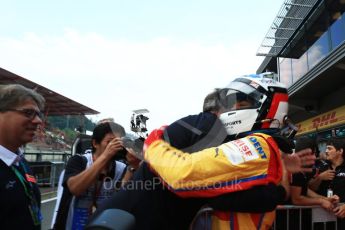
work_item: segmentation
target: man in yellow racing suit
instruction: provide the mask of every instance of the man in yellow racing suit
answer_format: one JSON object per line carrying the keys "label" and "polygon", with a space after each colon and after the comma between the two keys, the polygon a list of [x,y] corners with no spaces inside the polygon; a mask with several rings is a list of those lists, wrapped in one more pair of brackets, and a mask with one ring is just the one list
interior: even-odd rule
{"label": "man in yellow racing suit", "polygon": [[[149,162],[144,162],[132,178],[134,182],[150,182],[155,177],[149,167],[158,173],[165,185],[151,189],[132,187],[130,183],[97,209],[96,216],[105,209],[116,208],[128,211],[136,217],[137,229],[186,229],[197,209],[208,203],[220,211],[231,210],[241,212],[253,212],[252,214],[246,213],[253,220],[255,220],[254,226],[268,226],[271,222],[273,216],[265,213],[274,209],[278,199],[277,192],[285,189],[277,186],[283,173],[277,141],[267,134],[266,130],[277,130],[275,126],[269,127],[274,120],[282,120],[280,112],[278,117],[277,112],[287,107],[279,106],[280,102],[287,103],[287,95],[286,90],[269,99],[276,105],[271,109],[263,102],[269,97],[261,97],[262,94],[249,93],[247,97],[241,98],[225,91],[217,92],[217,97],[230,99],[220,106],[216,102],[207,109],[207,97],[204,104],[204,112],[198,115],[189,116],[178,121],[167,127],[168,135],[163,137],[172,145],[182,149],[185,153],[180,152],[161,140],[157,140],[149,137],[145,143],[149,145],[144,156]],[[262,106],[266,112],[255,116],[260,119],[259,128],[254,125],[255,121],[252,117],[230,121],[223,121],[225,116],[241,112],[241,108],[247,108],[258,111]],[[246,131],[264,129],[262,133],[249,136],[234,125],[251,124],[250,128],[241,129]],[[254,91],[263,91],[252,82],[246,82],[238,82],[252,87]],[[222,108],[229,108],[231,101],[237,101],[230,106],[237,107],[238,111],[232,112],[226,111]],[[225,140],[238,140],[218,146]],[[254,103],[249,100],[252,96],[259,101]],[[199,150],[214,146],[218,147],[198,152]],[[236,225],[238,218],[230,223]],[[238,133],[244,133],[241,140]],[[225,135],[220,134],[225,127]],[[220,213],[219,218],[223,217],[225,213]],[[164,188],[169,188],[171,192],[167,192]],[[263,213],[269,218],[262,218]],[[272,206],[265,206],[268,202]],[[234,131],[235,135],[228,131]]]}
{"label": "man in yellow racing suit", "polygon": [[[195,197],[212,197],[224,194],[246,190],[259,185],[280,184],[284,170],[279,149],[277,144],[271,136],[261,133],[254,133],[243,138],[228,142],[216,147],[209,148],[198,152],[190,153],[183,152],[171,146],[163,140],[152,140],[151,135],[148,137],[147,142],[151,142],[147,148],[144,155],[145,159],[155,173],[159,175],[166,187],[171,191],[182,198]],[[275,217],[275,212],[273,211],[258,213],[252,213],[215,211],[213,214],[212,229],[254,229],[268,229],[272,224]],[[299,154],[308,154],[307,150]]]}
{"label": "man in yellow racing suit", "polygon": [[[154,172],[159,175],[166,187],[177,195],[184,198],[189,197],[212,197],[224,194],[246,190],[255,186],[273,184],[278,186],[281,182],[284,169],[281,159],[281,153],[277,141],[271,136],[260,132],[246,133],[243,138],[237,139],[223,144],[219,146],[192,153],[181,151],[171,146],[163,140],[157,140],[159,131],[151,134],[146,141],[146,151],[144,156],[146,161]],[[217,229],[222,226],[230,227],[237,230],[240,225],[242,229],[266,229],[270,227],[273,222],[275,216],[274,211],[259,214],[232,212],[213,212],[219,221],[212,221],[213,227]],[[253,98],[244,97],[237,92],[236,101],[232,106],[231,111],[251,108],[256,106]],[[277,111],[269,111],[270,115],[282,116],[276,113],[284,113],[284,108],[279,111],[279,103],[287,103],[287,94],[281,91],[277,91],[273,96],[271,101],[277,104],[269,109]],[[289,190],[288,185],[288,180],[285,172],[284,185],[286,190]],[[217,107],[214,113],[220,109]],[[271,121],[264,117],[267,122]],[[233,121],[228,123],[235,124]]]}

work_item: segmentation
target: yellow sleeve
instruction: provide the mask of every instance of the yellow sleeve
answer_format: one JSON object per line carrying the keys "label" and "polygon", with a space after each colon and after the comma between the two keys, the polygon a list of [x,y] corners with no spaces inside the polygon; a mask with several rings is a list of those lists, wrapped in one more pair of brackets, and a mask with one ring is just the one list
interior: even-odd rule
{"label": "yellow sleeve", "polygon": [[[220,146],[203,150],[192,154],[183,152],[171,146],[162,140],[154,141],[145,152],[145,159],[156,173],[160,176],[170,189],[179,191],[186,190],[208,190],[215,186],[221,187],[232,185],[231,191],[236,191],[245,189],[249,186],[256,185],[261,178],[266,178],[270,153],[269,146],[262,138],[256,137],[254,142],[248,138],[244,138],[223,144]],[[236,187],[237,183],[241,185]]]}

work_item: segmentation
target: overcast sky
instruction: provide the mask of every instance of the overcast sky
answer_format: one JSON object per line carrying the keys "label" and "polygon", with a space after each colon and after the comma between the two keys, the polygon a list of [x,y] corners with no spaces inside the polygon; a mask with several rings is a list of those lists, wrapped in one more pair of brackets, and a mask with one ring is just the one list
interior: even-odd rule
{"label": "overcast sky", "polygon": [[25,1],[13,0],[0,0],[1,5],[0,24],[0,67],[26,78],[100,112],[98,116],[92,116],[93,121],[108,117],[112,117],[129,131],[129,123],[132,110],[145,108],[149,110],[148,128],[152,129],[172,122],[186,115],[199,113],[202,108],[203,97],[214,88],[226,86],[234,76],[255,73],[264,57],[257,57],[256,52],[283,3],[283,0],[249,0],[245,1],[225,0],[69,0],[50,1],[44,0]]}

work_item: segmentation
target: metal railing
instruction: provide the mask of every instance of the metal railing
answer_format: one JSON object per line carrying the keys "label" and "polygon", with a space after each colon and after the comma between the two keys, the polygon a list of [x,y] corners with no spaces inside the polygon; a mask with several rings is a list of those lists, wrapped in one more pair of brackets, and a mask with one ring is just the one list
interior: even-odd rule
{"label": "metal railing", "polygon": [[[337,230],[345,230],[340,226],[339,222],[345,220],[341,220],[337,219],[335,215],[327,211],[319,206],[304,206],[286,205],[278,206],[276,210],[276,218],[270,230]],[[212,230],[212,221],[213,209],[209,207],[203,207],[196,215],[190,227],[191,230],[197,230],[201,229]]]}
{"label": "metal railing", "polygon": [[50,152],[44,151],[25,151],[25,158],[30,162],[53,161],[51,162],[56,161],[65,162],[65,164],[71,155],[71,152],[69,151],[66,152],[62,151],[48,151]]}
{"label": "metal railing", "polygon": [[31,151],[29,152],[25,151],[25,157],[28,161],[33,173],[37,180],[38,185],[43,186],[55,187],[57,185],[61,171],[63,170],[71,154],[70,152],[58,151]]}
{"label": "metal railing", "polygon": [[35,177],[36,177],[37,183],[40,186],[44,186],[55,187],[58,183],[59,177],[61,173],[65,166],[65,162],[34,162],[34,164],[32,163],[30,164],[31,170],[32,170]]}
{"label": "metal railing", "polygon": [[276,219],[272,227],[273,230],[304,230],[325,229],[329,230],[333,229],[338,229],[338,224],[337,217],[332,213],[327,211],[319,206],[304,206],[286,205],[277,207],[276,215]]}

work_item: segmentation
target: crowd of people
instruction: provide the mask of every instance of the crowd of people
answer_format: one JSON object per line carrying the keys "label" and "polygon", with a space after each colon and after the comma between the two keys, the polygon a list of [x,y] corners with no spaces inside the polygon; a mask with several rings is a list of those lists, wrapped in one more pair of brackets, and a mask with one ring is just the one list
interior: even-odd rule
{"label": "crowd of people", "polygon": [[[287,89],[268,74],[242,76],[235,79],[225,88],[216,89],[205,97],[201,113],[184,117],[168,125],[152,131],[139,149],[124,142],[125,130],[121,125],[111,121],[105,121],[98,124],[92,132],[92,148],[88,153],[72,156],[69,160],[61,177],[62,193],[56,208],[57,212],[52,229],[83,229],[101,216],[104,211],[110,209],[120,209],[135,216],[135,229],[188,229],[198,211],[205,206],[213,209],[212,221],[208,229],[269,229],[274,223],[276,205],[289,203],[300,205],[318,205],[330,212],[340,219],[345,219],[345,193],[344,140],[337,138],[328,139],[325,155],[327,159],[319,159],[317,144],[313,139],[285,136],[288,125],[288,98]],[[40,210],[40,196],[35,178],[23,156],[22,146],[33,140],[36,129],[42,124],[44,104],[44,98],[36,92],[19,85],[0,86],[0,178],[0,205],[7,208],[0,209],[0,229],[40,229],[42,217]],[[124,153],[125,158],[120,161],[115,157]],[[344,228],[343,221],[339,221],[339,229]]]}
{"label": "crowd of people", "polygon": [[[345,141],[342,139],[333,137],[327,140],[327,147],[325,153],[320,153],[318,149],[318,144],[316,138],[303,137],[299,138],[296,138],[296,143],[295,150],[297,151],[301,149],[308,148],[312,149],[317,158],[312,171],[307,173],[296,173],[292,175],[292,179],[290,185],[290,199],[284,204],[291,204],[301,206],[319,206],[328,212],[335,215],[338,218],[337,223],[337,229],[344,229],[345,217],[343,210],[345,207],[343,204],[345,201],[344,197],[345,193],[345,174],[342,173],[345,165],[343,152],[345,148]],[[324,225],[314,226],[314,229],[324,229]],[[334,223],[332,223],[328,229],[335,229]],[[331,163],[336,159],[336,164]],[[322,183],[322,190],[320,186]],[[338,186],[334,186],[335,183]],[[333,152],[330,151],[332,148]]]}

